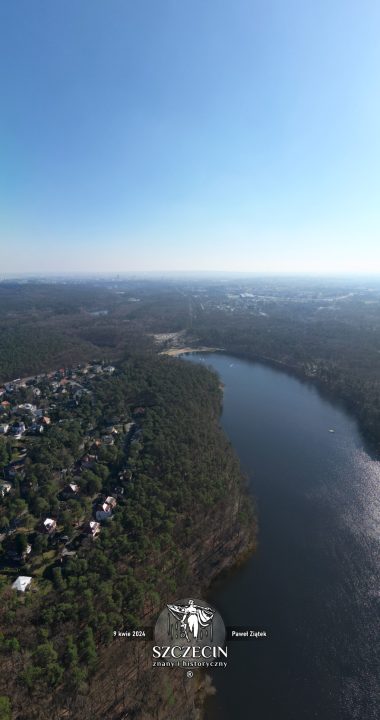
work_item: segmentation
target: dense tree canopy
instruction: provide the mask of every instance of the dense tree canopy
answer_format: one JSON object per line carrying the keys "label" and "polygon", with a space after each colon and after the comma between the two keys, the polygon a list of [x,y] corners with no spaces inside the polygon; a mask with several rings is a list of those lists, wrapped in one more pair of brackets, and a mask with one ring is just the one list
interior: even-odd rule
{"label": "dense tree canopy", "polygon": [[[249,512],[240,516],[239,525],[234,526],[236,502],[230,500],[241,492],[239,465],[219,425],[221,394],[218,377],[208,369],[178,360],[148,356],[123,361],[113,376],[93,381],[91,396],[84,395],[72,409],[70,418],[66,417],[66,400],[56,403],[54,422],[39,438],[32,441],[30,454],[17,490],[4,499],[2,508],[11,522],[20,519],[19,532],[8,539],[19,555],[25,553],[29,539],[32,545],[32,555],[24,558],[25,575],[30,571],[34,579],[34,592],[21,598],[3,584],[1,626],[4,634],[3,651],[9,655],[10,641],[17,640],[18,682],[32,694],[43,693],[65,682],[68,690],[82,687],[96,669],[98,648],[112,640],[113,630],[144,623],[144,618],[187,582],[191,576],[189,562],[196,540],[201,548],[210,531],[209,517],[214,517],[219,530],[227,536],[252,519]],[[112,421],[118,423],[119,432],[113,445],[100,447],[90,467],[75,470],[77,457],[99,437],[99,430]],[[102,521],[100,532],[96,540],[84,535],[81,529],[92,518],[99,499],[117,494],[117,503],[110,521]],[[51,537],[41,531],[40,522],[47,515],[57,518],[58,533]],[[68,473],[76,473],[79,492],[71,498],[65,496]],[[121,431],[123,423],[134,420],[133,435]],[[88,433],[89,403],[92,431]],[[62,556],[62,547],[69,549],[69,554]],[[61,535],[69,545],[60,544]]]}

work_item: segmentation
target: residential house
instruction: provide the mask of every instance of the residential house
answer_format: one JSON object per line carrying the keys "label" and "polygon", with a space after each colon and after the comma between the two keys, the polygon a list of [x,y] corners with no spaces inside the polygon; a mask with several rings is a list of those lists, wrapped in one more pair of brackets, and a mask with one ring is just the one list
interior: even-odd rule
{"label": "residential house", "polygon": [[32,434],[36,434],[37,435],[43,433],[44,429],[44,428],[42,424],[34,423],[30,426],[29,430]]}
{"label": "residential house", "polygon": [[98,509],[95,514],[96,520],[98,521],[102,521],[110,519],[112,516],[112,507],[106,502],[104,502]]}
{"label": "residential house", "polygon": [[69,491],[70,491],[74,494],[78,494],[80,490],[80,488],[78,484],[74,483],[70,483],[68,486]]}
{"label": "residential house", "polygon": [[32,577],[26,576],[18,576],[14,583],[12,585],[12,589],[16,590],[20,592],[25,592],[26,590],[30,585],[32,581]]}
{"label": "residential house", "polygon": [[133,422],[128,422],[124,424],[124,432],[128,435],[135,426],[135,423]]}
{"label": "residential house", "polygon": [[81,469],[83,470],[92,468],[97,461],[97,456],[93,454],[89,454],[87,453],[80,459],[79,464]]}
{"label": "residential house", "polygon": [[[96,454],[102,444],[102,442],[100,438],[96,438],[89,447],[89,450],[90,454]],[[90,437],[89,439],[89,443],[91,441]]]}
{"label": "residential house", "polygon": [[11,491],[12,487],[11,483],[5,481],[1,481],[0,484],[0,494],[2,497],[6,497],[4,496]]}
{"label": "residential house", "polygon": [[57,524],[55,520],[47,517],[43,523],[43,527],[44,531],[50,534],[55,531]]}
{"label": "residential house", "polygon": [[26,548],[24,552],[22,554],[22,559],[25,560],[27,556],[31,554],[32,550],[32,545],[28,543]]}
{"label": "residential house", "polygon": [[32,550],[32,546],[28,543],[25,550],[21,553],[14,549],[11,549],[6,552],[7,557],[13,561],[21,562],[25,562],[26,558],[30,554]]}
{"label": "residential house", "polygon": [[3,470],[5,479],[7,480],[15,478],[19,474],[25,473],[24,472],[25,458],[21,458],[21,459],[13,461],[4,467]]}
{"label": "residential house", "polygon": [[112,496],[108,496],[105,502],[113,509],[115,508],[117,504],[117,500]]}
{"label": "residential house", "polygon": [[17,422],[12,425],[11,429],[11,433],[14,435],[15,439],[21,439],[22,435],[26,432],[26,427],[24,422]]}
{"label": "residential house", "polygon": [[74,483],[70,483],[63,489],[62,494],[63,499],[68,499],[73,498],[78,496],[80,489],[79,485],[73,482]]}
{"label": "residential house", "polygon": [[35,414],[37,410],[37,406],[30,403],[24,403],[19,405],[14,408],[14,413],[17,414]]}
{"label": "residential house", "polygon": [[85,532],[93,537],[96,537],[99,533],[101,529],[99,522],[94,521],[90,521],[85,528]]}
{"label": "residential house", "polygon": [[106,427],[105,431],[107,435],[118,434],[118,431],[113,425]]}

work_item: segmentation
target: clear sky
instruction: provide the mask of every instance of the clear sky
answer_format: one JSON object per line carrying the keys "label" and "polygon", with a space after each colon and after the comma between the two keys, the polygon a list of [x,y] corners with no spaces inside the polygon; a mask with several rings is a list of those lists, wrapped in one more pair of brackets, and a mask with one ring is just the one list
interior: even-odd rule
{"label": "clear sky", "polygon": [[267,272],[380,272],[380,2],[374,0],[70,0],[4,0],[0,5],[0,273],[33,272],[171,270],[217,270]]}

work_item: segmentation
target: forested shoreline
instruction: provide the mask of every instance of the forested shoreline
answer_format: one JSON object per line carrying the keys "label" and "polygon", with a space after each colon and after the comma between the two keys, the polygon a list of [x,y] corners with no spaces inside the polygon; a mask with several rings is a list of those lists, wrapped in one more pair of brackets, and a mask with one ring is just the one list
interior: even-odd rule
{"label": "forested shoreline", "polygon": [[[253,281],[206,284],[151,281],[59,283],[13,282],[0,283],[0,384],[13,378],[95,359],[121,360],[126,351],[153,355],[174,343],[195,347],[199,344],[222,348],[243,358],[272,363],[316,384],[335,398],[344,402],[346,408],[355,415],[369,449],[380,456],[380,316],[378,310],[380,296],[375,287],[366,290],[362,283],[315,281],[257,280]],[[155,337],[169,338],[157,343]]]}
{"label": "forested shoreline", "polygon": [[[1,652],[4,671],[1,682],[5,719],[32,720],[67,717],[71,720],[110,717],[119,720],[126,711],[141,720],[178,720],[178,716],[192,720],[204,693],[195,682],[183,708],[181,682],[176,675],[163,679],[151,673],[143,643],[126,654],[124,645],[111,639],[115,628],[151,623],[167,597],[186,596],[190,587],[202,594],[215,574],[235,563],[254,543],[255,522],[235,454],[218,425],[222,400],[218,377],[205,368],[160,355],[169,348],[212,346],[242,358],[271,364],[315,384],[341,402],[357,417],[364,438],[378,456],[380,451],[380,325],[373,295],[320,316],[318,300],[287,301],[255,298],[253,293],[232,294],[227,287],[194,288],[137,282],[133,285],[53,285],[36,283],[0,285],[0,379],[2,383],[2,422],[16,438],[16,412],[36,402],[33,392],[38,389],[51,417],[42,434],[20,440],[0,439],[0,460],[4,474],[15,471],[15,477],[4,483],[0,507],[3,556],[16,558],[14,567],[2,564]],[[76,536],[101,507],[116,499],[111,521],[102,522],[97,538]],[[20,598],[10,587],[18,572],[33,577],[32,590]],[[41,534],[40,525],[47,516],[55,520],[58,532],[51,538]],[[24,387],[6,390],[11,379],[33,374]],[[63,495],[69,477],[78,488],[70,499]],[[80,376],[90,362],[94,370],[89,381]],[[97,375],[97,367],[104,371],[112,361],[116,373]],[[113,443],[104,439],[116,432]]]}
{"label": "forested shoreline", "polygon": [[[14,378],[99,358],[115,360],[122,359],[126,351],[153,355],[171,344],[173,339],[184,346],[204,345],[223,348],[242,357],[274,363],[318,384],[343,402],[357,418],[364,436],[374,452],[380,453],[380,296],[376,284],[367,290],[363,284],[347,281],[293,281],[268,279],[241,282],[197,283],[133,280],[122,282],[45,283],[36,281],[24,283],[10,282],[0,283],[0,384]],[[158,344],[155,337],[169,337]]]}
{"label": "forested shoreline", "polygon": [[[197,327],[197,336],[201,342],[208,342],[224,348],[227,352],[243,359],[267,363],[317,385],[321,391],[338,401],[342,401],[347,410],[356,417],[364,439],[372,452],[380,457],[380,357],[373,336],[369,348],[363,341],[363,337],[358,332],[356,343],[351,333],[352,350],[344,352],[336,338],[333,347],[326,336],[326,328],[320,326],[292,323],[279,323],[276,328],[266,327],[265,323],[249,322],[242,320],[240,324],[235,320],[233,325],[221,318],[217,320],[209,318],[211,321]],[[348,334],[348,327],[339,327],[339,333]]]}
{"label": "forested shoreline", "polygon": [[[218,377],[207,369],[169,358],[132,355],[119,365],[113,377],[95,379],[89,390],[69,412],[67,399],[57,405],[53,425],[33,444],[22,474],[4,501],[9,523],[16,521],[16,535],[9,535],[9,543],[22,538],[33,548],[18,567],[1,575],[1,646],[3,670],[0,693],[11,701],[13,718],[38,719],[60,716],[64,709],[72,719],[109,716],[111,701],[100,689],[114,683],[113,656],[118,654],[121,671],[131,673],[130,690],[117,701],[124,710],[140,707],[138,717],[150,717],[147,704],[140,699],[141,682],[150,688],[152,708],[155,702],[163,703],[164,718],[178,718],[179,693],[169,709],[161,683],[145,663],[149,660],[149,646],[135,674],[135,652],[114,644],[113,630],[150,624],[164,603],[182,593],[205,590],[214,574],[233,562],[253,544],[255,525],[250,503],[243,486],[238,461],[219,426],[221,395]],[[82,446],[95,445],[102,424],[135,418],[136,429],[133,444],[120,440],[98,452],[98,461],[77,475],[75,481],[80,489],[76,497],[62,502],[62,491],[69,480],[61,475],[62,462],[70,468]],[[117,504],[111,521],[102,522],[97,538],[75,538],[67,546],[67,540],[76,535],[75,527],[89,521],[95,498],[114,494],[117,483]],[[10,580],[19,573],[33,576],[32,590],[21,596],[11,588]],[[47,515],[57,520],[56,536],[48,538],[38,535],[39,522]],[[55,553],[61,535],[70,553]]]}

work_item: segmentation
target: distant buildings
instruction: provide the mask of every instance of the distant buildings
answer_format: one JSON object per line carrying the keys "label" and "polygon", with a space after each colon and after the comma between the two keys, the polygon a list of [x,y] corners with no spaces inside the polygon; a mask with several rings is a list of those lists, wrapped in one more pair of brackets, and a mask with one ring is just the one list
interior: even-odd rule
{"label": "distant buildings", "polygon": [[34,415],[36,413],[37,409],[36,405],[34,405],[30,403],[24,403],[15,407],[13,411],[16,414],[30,414]]}
{"label": "distant buildings", "polygon": [[[25,481],[23,488],[39,493],[40,481],[28,472],[34,461],[32,449],[41,447],[48,448],[48,437],[54,427],[66,429],[70,410],[78,406],[85,395],[92,395],[102,377],[109,376],[118,371],[113,365],[98,361],[81,367],[65,368],[43,375],[13,380],[0,389],[0,436],[7,437],[6,449],[11,449],[0,467],[0,501],[11,504],[17,497],[19,481]],[[93,425],[89,422],[71,458],[62,462],[68,466],[55,468],[58,483],[57,496],[58,505],[54,511],[56,519],[42,515],[37,511],[30,514],[35,517],[33,532],[46,535],[45,546],[60,560],[75,554],[85,534],[95,539],[101,531],[101,523],[111,519],[118,502],[123,503],[124,490],[122,483],[132,475],[127,468],[116,477],[112,477],[112,482],[117,484],[107,485],[108,490],[113,492],[112,496],[99,495],[91,512],[89,504],[85,508],[86,518],[81,515],[81,504],[72,501],[88,496],[86,484],[81,477],[83,471],[91,469],[95,472],[100,457],[105,457],[104,447],[116,444],[122,448],[128,436],[127,450],[140,423],[131,421],[129,411],[123,416],[111,416]],[[29,542],[21,551],[12,536],[19,527],[25,525],[26,511],[22,510],[11,522],[4,525],[1,537],[8,545],[4,556],[11,563],[26,561],[34,563],[34,549]],[[20,592],[25,592],[30,586],[33,577],[20,575],[11,587]],[[63,535],[67,526],[71,525],[81,531]],[[145,415],[145,407],[135,408],[137,417]],[[62,549],[62,542],[71,546]],[[71,548],[74,535],[75,549]]]}

